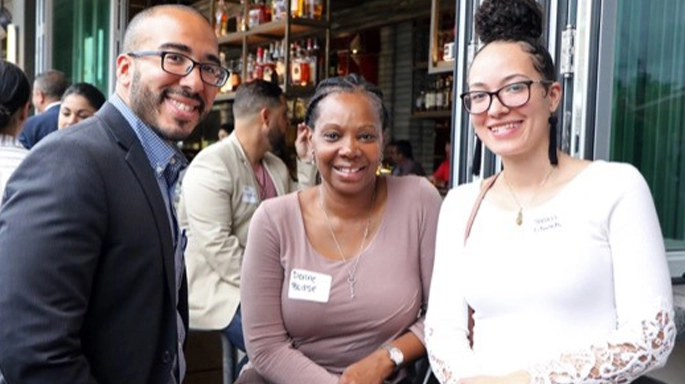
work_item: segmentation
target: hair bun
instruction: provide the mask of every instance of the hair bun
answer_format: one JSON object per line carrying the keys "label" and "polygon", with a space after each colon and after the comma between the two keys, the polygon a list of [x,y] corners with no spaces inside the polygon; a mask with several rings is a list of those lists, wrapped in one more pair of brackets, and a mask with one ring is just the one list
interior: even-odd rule
{"label": "hair bun", "polygon": [[529,39],[537,40],[542,36],[543,18],[542,8],[533,0],[486,0],[481,4],[476,13],[475,18],[475,30],[481,40],[486,44],[496,40]]}

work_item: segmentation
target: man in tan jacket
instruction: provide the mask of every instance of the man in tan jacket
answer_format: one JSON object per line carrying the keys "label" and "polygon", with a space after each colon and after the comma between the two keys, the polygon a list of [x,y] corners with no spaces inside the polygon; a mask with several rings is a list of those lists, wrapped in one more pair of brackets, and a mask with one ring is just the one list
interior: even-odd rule
{"label": "man in tan jacket", "polygon": [[[270,152],[283,142],[289,123],[285,98],[277,85],[259,80],[240,85],[233,106],[235,130],[230,136],[202,150],[191,162],[182,182],[182,191],[178,210],[180,227],[185,229],[188,240],[185,256],[188,280],[190,328],[208,330],[222,330],[232,345],[244,351],[240,311],[240,273],[250,220],[261,201],[297,190],[283,161]],[[306,127],[299,127],[296,147],[298,154],[298,177],[301,185],[311,185],[315,179],[316,167],[303,159],[308,156]]]}

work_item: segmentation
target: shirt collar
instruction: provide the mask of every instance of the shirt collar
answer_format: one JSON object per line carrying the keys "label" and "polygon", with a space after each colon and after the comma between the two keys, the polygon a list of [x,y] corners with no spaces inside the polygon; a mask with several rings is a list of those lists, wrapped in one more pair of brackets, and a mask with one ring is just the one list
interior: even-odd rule
{"label": "shirt collar", "polygon": [[[112,105],[120,112],[131,127],[140,141],[147,158],[157,177],[164,177],[166,168],[170,166],[170,173],[173,178],[177,177],[179,171],[187,166],[187,160],[178,148],[170,141],[166,140],[161,137],[148,125],[144,123],[115,92],[109,100]],[[176,180],[166,180],[173,183]]]}
{"label": "shirt collar", "polygon": [[56,106],[59,107],[61,103],[60,101],[56,101],[47,105],[46,107],[43,111],[43,113],[47,111],[47,110]]}

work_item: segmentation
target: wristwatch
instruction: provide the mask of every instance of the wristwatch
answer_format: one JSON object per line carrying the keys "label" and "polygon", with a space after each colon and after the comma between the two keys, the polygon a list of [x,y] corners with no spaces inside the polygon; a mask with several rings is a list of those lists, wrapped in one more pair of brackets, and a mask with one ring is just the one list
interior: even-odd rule
{"label": "wristwatch", "polygon": [[396,370],[401,366],[404,361],[404,356],[402,351],[398,348],[392,345],[388,344],[382,346],[382,348],[388,351],[389,356],[390,360],[394,363],[395,367],[394,370]]}

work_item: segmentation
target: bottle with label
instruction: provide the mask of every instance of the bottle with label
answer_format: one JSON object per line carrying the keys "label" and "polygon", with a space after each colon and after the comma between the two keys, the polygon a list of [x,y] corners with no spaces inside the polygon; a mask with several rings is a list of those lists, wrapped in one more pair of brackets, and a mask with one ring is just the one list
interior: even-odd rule
{"label": "bottle with label", "polygon": [[287,0],[272,0],[271,10],[272,16],[272,20],[275,21],[281,20],[286,18],[287,6]]}
{"label": "bottle with label", "polygon": [[299,59],[298,63],[300,67],[300,80],[297,85],[304,87],[308,86],[310,84],[311,74],[311,69],[309,61],[306,55],[305,47],[302,41],[298,46],[298,51],[297,55]]}
{"label": "bottle with label", "polygon": [[323,0],[304,0],[304,17],[317,20],[321,20],[323,15]]}
{"label": "bottle with label", "polygon": [[214,26],[215,30],[215,33],[217,37],[223,36],[227,34],[228,14],[226,6],[224,0],[218,0],[217,2],[215,14],[215,22]]}
{"label": "bottle with label", "polygon": [[275,50],[275,46],[274,43],[271,43],[269,48],[264,51],[264,57],[262,61],[262,65],[263,69],[262,78],[264,81],[271,82],[278,85],[278,76],[276,72],[276,67],[274,54]]}
{"label": "bottle with label", "polygon": [[254,78],[255,64],[255,55],[251,53],[249,53],[247,57],[247,62],[245,67],[246,69],[246,77],[245,81],[247,82],[251,82]]}
{"label": "bottle with label", "polygon": [[435,107],[435,91],[433,87],[433,84],[429,82],[426,90],[425,97],[424,106],[425,110],[429,111],[434,109]]}
{"label": "bottle with label", "polygon": [[271,22],[273,17],[272,14],[272,8],[271,4],[267,4],[267,0],[261,0],[260,3],[261,14],[259,15],[261,16],[260,23],[267,23]]}
{"label": "bottle with label", "polygon": [[290,80],[292,85],[299,85],[301,80],[301,68],[299,64],[299,53],[297,47],[297,42],[290,43]]}
{"label": "bottle with label", "polygon": [[452,106],[452,76],[448,75],[445,80],[445,85],[443,90],[444,92],[444,100],[443,109],[450,110]]}
{"label": "bottle with label", "polygon": [[257,49],[256,56],[256,60],[254,64],[254,70],[253,74],[252,79],[263,79],[264,75],[263,76],[264,65],[263,67],[264,55],[264,48],[262,47],[258,47]]}
{"label": "bottle with label", "polygon": [[290,0],[290,7],[291,17],[295,18],[299,18],[303,17],[303,13],[304,7],[303,0]]}
{"label": "bottle with label", "polygon": [[235,67],[233,60],[229,65],[230,75],[228,80],[227,83],[230,84],[229,91],[235,91],[237,88],[241,83],[241,77],[240,73],[242,68],[239,64]]}
{"label": "bottle with label", "polygon": [[[286,67],[285,64],[285,41],[281,41],[276,43],[277,47],[276,48],[276,71],[278,79],[278,84],[284,84],[285,82]],[[292,61],[292,56],[291,59]]]}
{"label": "bottle with label", "polygon": [[309,38],[307,41],[307,50],[306,54],[307,62],[309,66],[309,77],[307,85],[314,86],[317,84],[318,54],[318,44],[316,39]]}
{"label": "bottle with label", "polygon": [[435,110],[442,110],[444,107],[444,83],[442,77],[438,77],[435,84],[436,84],[435,91]]}
{"label": "bottle with label", "polygon": [[425,108],[425,91],[421,90],[419,94],[417,96],[415,102],[415,110],[416,112],[420,112],[424,110]]}

